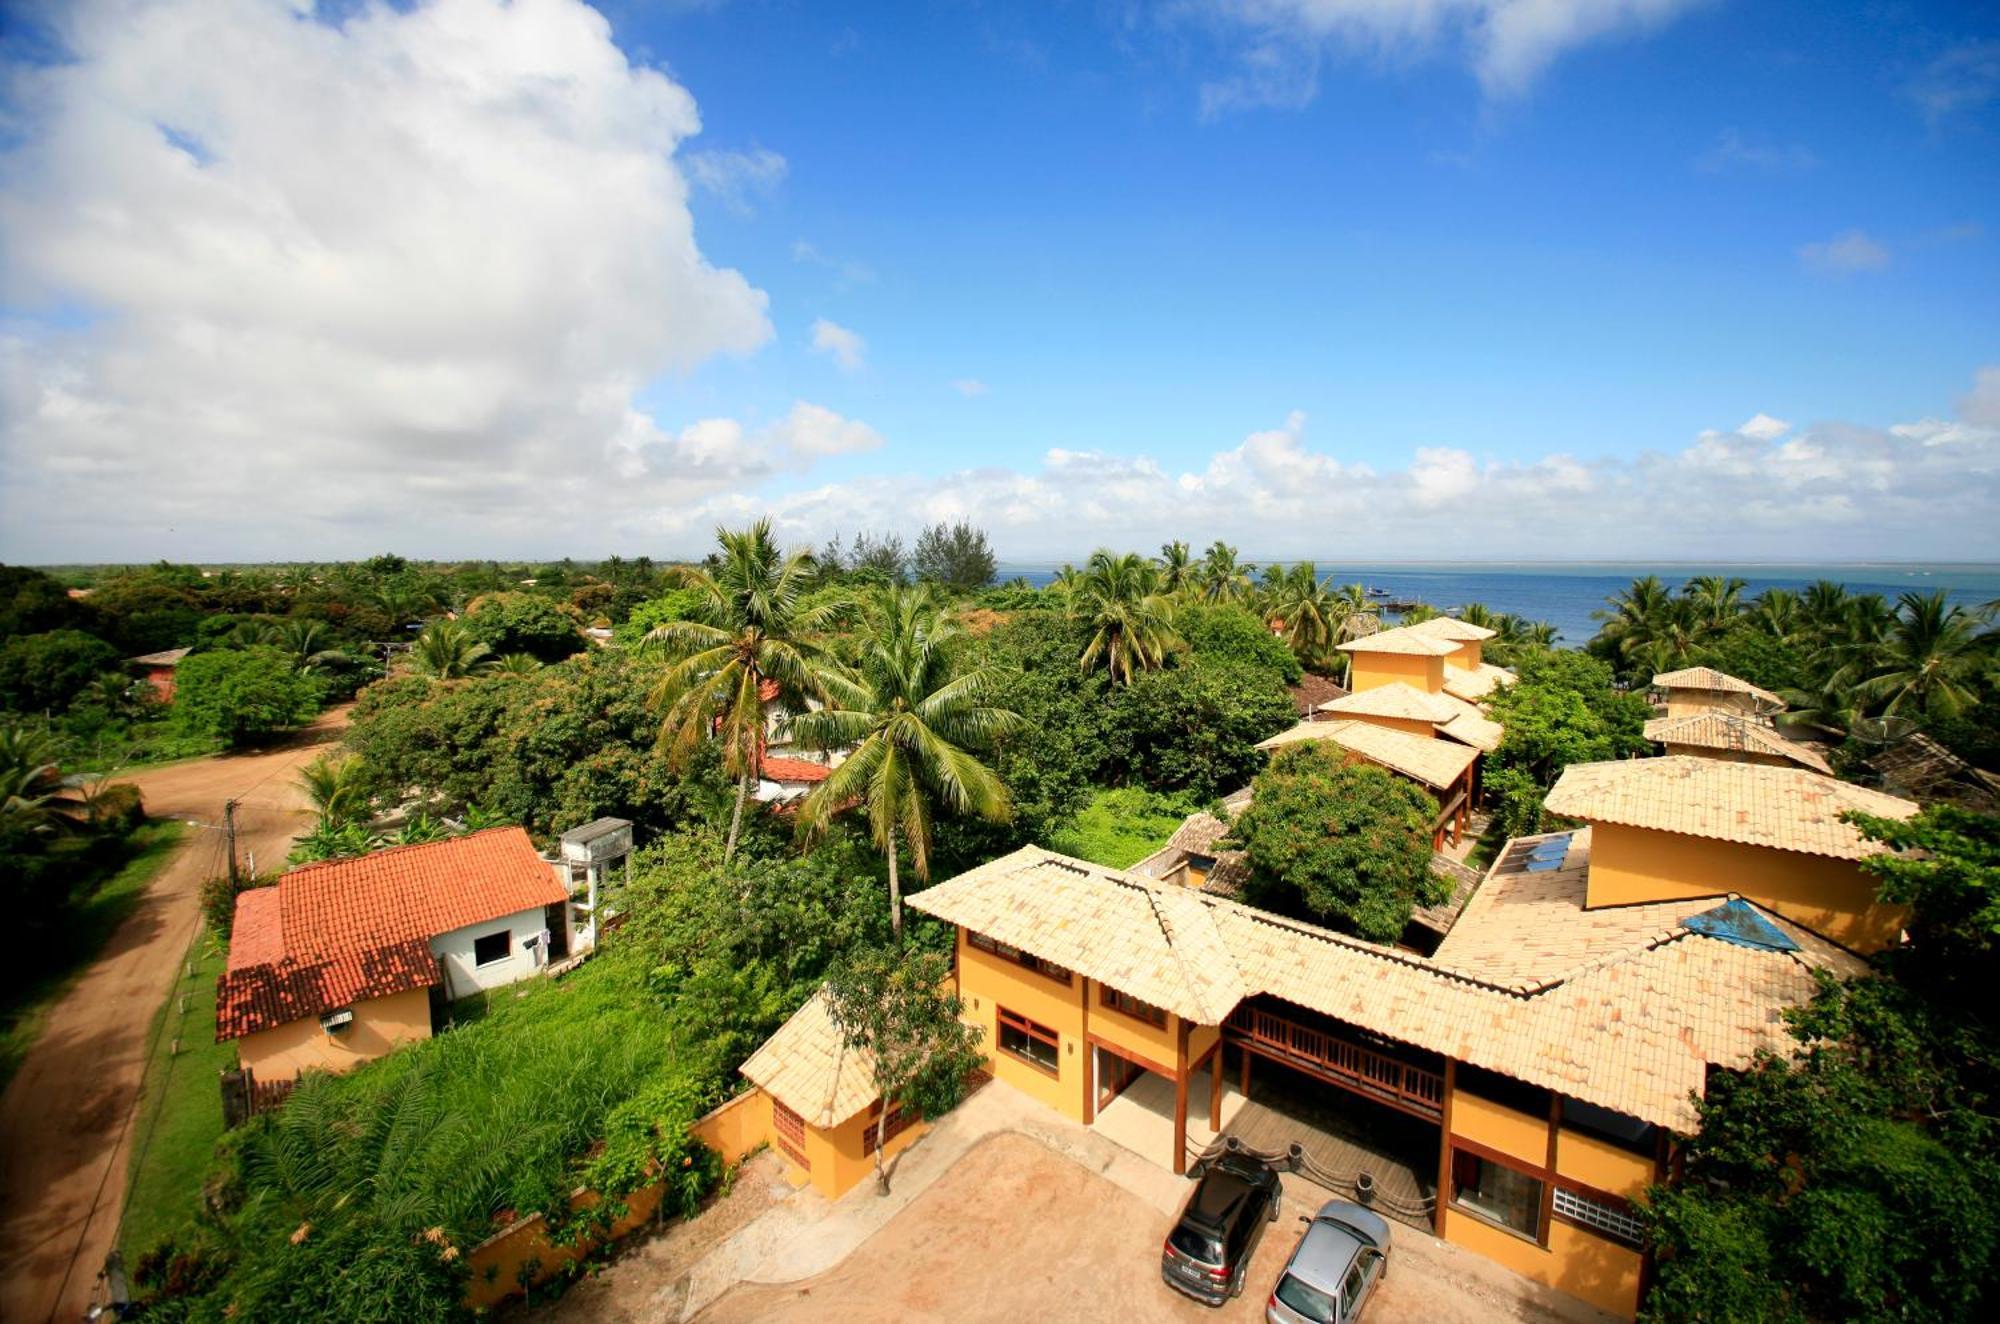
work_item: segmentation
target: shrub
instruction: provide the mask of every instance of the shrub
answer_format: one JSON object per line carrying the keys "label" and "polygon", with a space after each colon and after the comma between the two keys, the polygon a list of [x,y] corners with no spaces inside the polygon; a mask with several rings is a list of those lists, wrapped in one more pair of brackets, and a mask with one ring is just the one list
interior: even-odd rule
{"label": "shrub", "polygon": [[0,706],[27,713],[66,709],[74,698],[100,676],[119,667],[121,659],[117,650],[96,636],[72,629],[57,630],[8,639],[0,649]]}
{"label": "shrub", "polygon": [[233,748],[303,724],[318,712],[321,691],[312,677],[295,672],[290,658],[278,649],[259,647],[192,655],[184,659],[177,669],[175,695],[172,708],[175,723],[185,734],[219,739]]}
{"label": "shrub", "polygon": [[128,834],[142,824],[146,818],[141,790],[132,783],[112,783],[98,786],[89,796],[87,802],[88,819],[96,830],[122,835]]}
{"label": "shrub", "polygon": [[277,881],[276,876],[240,874],[234,882],[225,874],[210,878],[201,885],[199,896],[202,913],[207,927],[226,942],[231,938],[236,899],[244,892],[274,885]]}

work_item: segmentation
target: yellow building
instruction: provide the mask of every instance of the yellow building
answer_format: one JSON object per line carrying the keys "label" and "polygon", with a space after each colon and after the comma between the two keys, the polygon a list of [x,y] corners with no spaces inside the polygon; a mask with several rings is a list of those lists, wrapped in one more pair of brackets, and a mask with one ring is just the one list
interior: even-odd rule
{"label": "yellow building", "polygon": [[1713,668],[1702,666],[1655,674],[1651,684],[1667,717],[1683,717],[1696,713],[1715,711],[1733,712],[1749,716],[1764,716],[1783,711],[1786,702],[1775,693]]}
{"label": "yellow building", "polygon": [[758,1089],[736,1112],[735,1124],[742,1129],[730,1147],[740,1153],[766,1142],[784,1158],[794,1185],[810,1184],[829,1199],[840,1196],[873,1172],[878,1136],[886,1128],[885,1164],[927,1129],[918,1118],[893,1109],[883,1129],[872,1054],[848,1047],[833,1016],[826,992],[822,988],[741,1066],[741,1071]]}
{"label": "yellow building", "polygon": [[1549,812],[1592,823],[1595,853],[1586,903],[1591,909],[1732,893],[1743,896],[1857,952],[1874,952],[1896,942],[1908,917],[1905,909],[1880,901],[1877,882],[1858,863],[1883,849],[1840,818],[1850,810],[1898,820],[1913,816],[1918,804],[1803,769],[1682,756],[1570,765],[1544,800]]}
{"label": "yellow building", "polygon": [[[1635,1312],[1644,1268],[1632,1206],[1666,1173],[1671,1134],[1692,1132],[1710,1068],[1745,1068],[1759,1051],[1789,1048],[1778,1009],[1810,998],[1816,970],[1858,974],[1860,959],[1772,911],[1717,895],[1594,911],[1588,905],[1591,832],[1514,841],[1474,893],[1435,957],[1425,958],[1263,912],[1202,890],[1026,848],[912,896],[910,905],[956,927],[959,996],[984,1037],[994,1076],[1085,1125],[1146,1085],[1161,1104],[1157,1162],[1181,1171],[1195,1131],[1223,1130],[1227,1089],[1236,1127],[1261,1127],[1325,1150],[1314,1170],[1326,1178],[1348,1136],[1378,1125],[1396,1140],[1371,1162],[1384,1190],[1402,1186],[1419,1199],[1377,1206],[1609,1311]],[[1336,1110],[1353,1121],[1329,1131],[1313,1120]]]}
{"label": "yellow building", "polygon": [[1831,776],[1833,767],[1814,746],[1787,738],[1767,719],[1724,710],[1700,710],[1677,717],[1656,717],[1645,723],[1644,736],[1669,754],[1775,766],[1794,766]]}

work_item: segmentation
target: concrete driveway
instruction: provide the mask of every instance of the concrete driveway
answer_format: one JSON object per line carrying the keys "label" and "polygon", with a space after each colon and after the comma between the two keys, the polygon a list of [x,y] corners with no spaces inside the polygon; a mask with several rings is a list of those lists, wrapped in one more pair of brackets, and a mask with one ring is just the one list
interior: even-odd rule
{"label": "concrete driveway", "polygon": [[[890,1324],[895,1321],[1094,1321],[1139,1319],[1208,1324],[1262,1319],[1263,1306],[1303,1228],[1297,1219],[1309,1206],[1292,1200],[1256,1250],[1244,1295],[1216,1310],[1185,1299],[1159,1281],[1160,1246],[1173,1220],[1152,1203],[1026,1134],[1003,1132],[982,1140],[835,1267],[792,1283],[744,1283],[723,1294],[696,1317],[703,1324],[839,1320],[846,1324]],[[1363,1315],[1370,1324],[1464,1324],[1502,1320],[1538,1324],[1579,1317],[1571,1304],[1468,1253],[1397,1226],[1389,1275]]]}

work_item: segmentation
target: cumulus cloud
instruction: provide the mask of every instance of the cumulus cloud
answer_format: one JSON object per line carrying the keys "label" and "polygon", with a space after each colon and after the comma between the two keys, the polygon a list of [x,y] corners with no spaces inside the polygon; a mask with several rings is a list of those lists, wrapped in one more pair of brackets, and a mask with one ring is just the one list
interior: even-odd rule
{"label": "cumulus cloud", "polygon": [[938,520],[966,519],[984,526],[1010,558],[1076,558],[1096,544],[1144,548],[1169,538],[1230,539],[1250,556],[1372,559],[1659,558],[1718,560],[1911,557],[1990,558],[2000,553],[2000,425],[1972,417],[2000,370],[1986,369],[1959,419],[1928,419],[1881,428],[1834,422],[1797,427],[1762,412],[1735,428],[1704,430],[1678,447],[1590,458],[1556,452],[1531,461],[1497,459],[1445,444],[1417,448],[1405,468],[1377,468],[1311,442],[1307,419],[1297,412],[1179,473],[1150,457],[1103,447],[1051,447],[1028,472],[989,466],[933,477],[891,473],[766,497],[736,492],[665,517],[652,528],[670,538],[697,538],[716,521],[770,514],[787,538],[803,545],[856,526],[910,530]]}
{"label": "cumulus cloud", "polygon": [[1448,50],[1469,64],[1489,97],[1523,94],[1553,62],[1572,49],[1609,38],[1641,33],[1665,24],[1703,0],[1209,0],[1193,9],[1246,36],[1237,47],[1232,72],[1205,84],[1200,92],[1204,114],[1255,106],[1298,107],[1316,96],[1319,59],[1328,49],[1405,61]]}
{"label": "cumulus cloud", "polygon": [[[797,401],[782,419],[754,429],[731,417],[700,419],[669,436],[635,413],[614,445],[616,472],[621,479],[653,477],[671,482],[682,496],[749,489],[784,470],[804,470],[829,457],[875,450],[885,443],[881,435],[869,425],[812,402]],[[628,511],[635,503],[606,495],[607,510]]]}
{"label": "cumulus cloud", "polygon": [[663,73],[627,60],[602,16],[577,0],[441,0],[406,11],[373,4],[323,22],[280,0],[86,0],[50,10],[64,58],[11,71],[14,102],[0,191],[5,300],[18,314],[0,333],[0,507],[9,553],[54,557],[367,547],[417,528],[434,540],[494,546],[590,513],[612,477],[650,446],[679,446],[693,485],[628,478],[623,499],[699,498],[729,470],[726,438],[664,434],[632,401],[646,382],[719,356],[752,352],[771,336],[764,294],[700,253],[675,152],[701,125],[693,98]]}
{"label": "cumulus cloud", "polygon": [[1933,125],[1959,114],[1976,112],[2000,96],[2000,40],[1971,40],[1939,53],[1912,81],[1906,90]]}
{"label": "cumulus cloud", "polygon": [[1887,248],[1864,232],[1858,229],[1847,231],[1826,241],[1807,243],[1798,250],[1800,259],[1806,269],[1825,274],[1843,275],[1859,272],[1882,270],[1890,264],[1891,256]]}
{"label": "cumulus cloud", "polygon": [[754,213],[756,201],[775,192],[788,172],[788,162],[781,154],[759,147],[746,152],[726,150],[690,152],[685,159],[688,174],[694,183],[711,193],[740,216]]}
{"label": "cumulus cloud", "polygon": [[865,366],[866,352],[866,341],[859,333],[824,318],[814,320],[810,330],[810,342],[813,350],[830,358],[845,372],[854,372]]}

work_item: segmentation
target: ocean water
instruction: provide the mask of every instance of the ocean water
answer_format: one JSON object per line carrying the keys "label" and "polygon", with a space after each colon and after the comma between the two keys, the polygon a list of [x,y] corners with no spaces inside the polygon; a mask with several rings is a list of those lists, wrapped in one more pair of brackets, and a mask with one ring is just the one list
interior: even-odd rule
{"label": "ocean water", "polygon": [[[1555,625],[1562,643],[1579,646],[1599,628],[1591,613],[1604,609],[1609,598],[1636,579],[1652,573],[1673,589],[1695,576],[1711,574],[1739,577],[1747,581],[1746,600],[1771,587],[1799,589],[1818,579],[1833,579],[1855,593],[1876,592],[1893,600],[1900,592],[1945,590],[1951,602],[1971,607],[2000,598],[2000,566],[1981,564],[1920,565],[1904,563],[1793,565],[1741,565],[1578,563],[1395,563],[1316,561],[1320,574],[1342,584],[1358,581],[1388,591],[1394,600],[1422,601],[1447,612],[1474,601],[1492,609]],[[1018,576],[1039,587],[1052,581],[1059,567],[1056,563],[1002,563],[997,570],[1001,583]]]}

